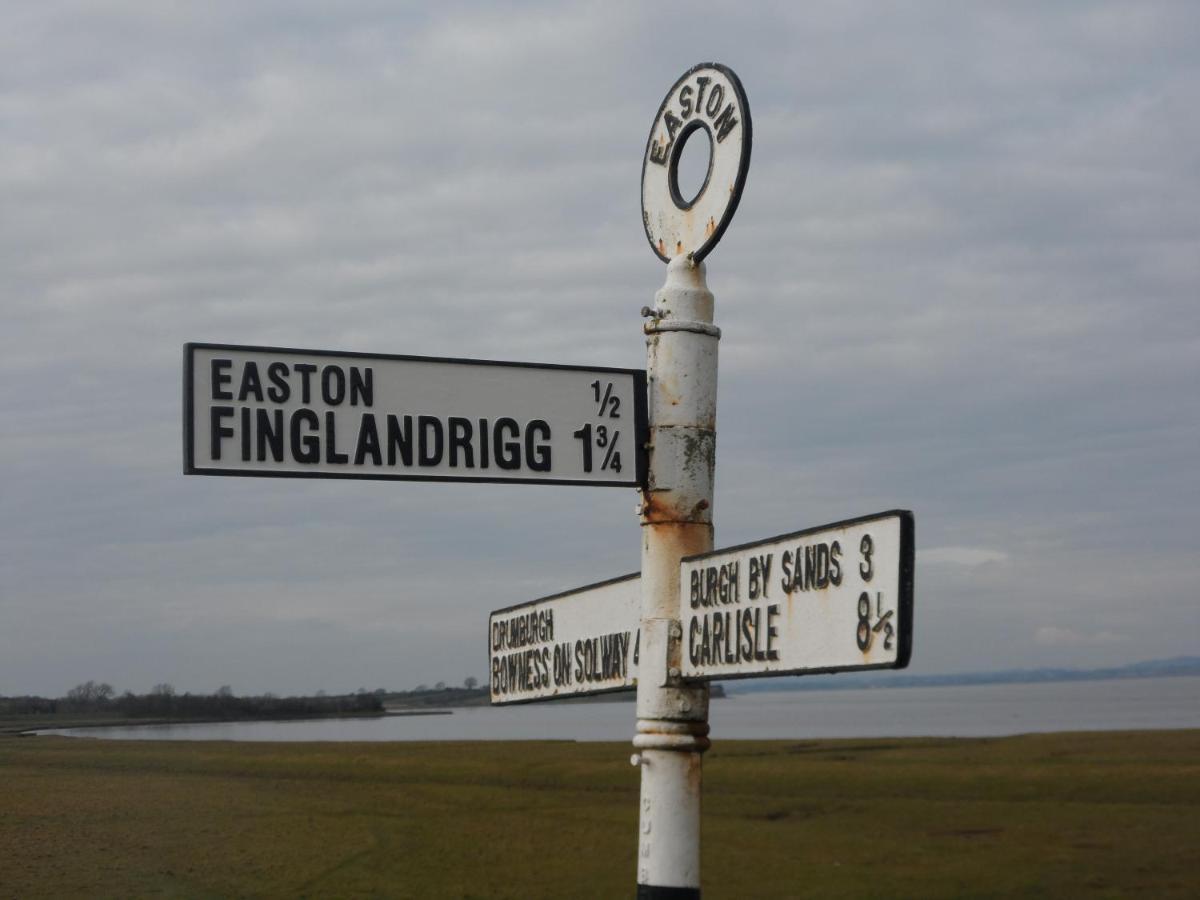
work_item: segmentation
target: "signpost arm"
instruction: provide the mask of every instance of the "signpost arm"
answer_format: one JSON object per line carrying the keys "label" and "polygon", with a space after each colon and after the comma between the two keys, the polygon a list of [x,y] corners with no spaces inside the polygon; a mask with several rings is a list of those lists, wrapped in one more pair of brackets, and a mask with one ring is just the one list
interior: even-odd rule
{"label": "signpost arm", "polygon": [[706,284],[704,264],[681,254],[668,263],[666,282],[644,327],[647,338],[648,401],[650,430],[649,470],[640,511],[642,530],[642,613],[634,764],[641,767],[637,893],[639,900],[700,898],[700,812],[702,753],[708,749],[708,685],[684,685],[679,677],[686,640],[681,628],[679,572],[681,557],[710,551],[713,546],[712,506],[715,457],[715,423],[719,329],[712,324],[714,299]]}

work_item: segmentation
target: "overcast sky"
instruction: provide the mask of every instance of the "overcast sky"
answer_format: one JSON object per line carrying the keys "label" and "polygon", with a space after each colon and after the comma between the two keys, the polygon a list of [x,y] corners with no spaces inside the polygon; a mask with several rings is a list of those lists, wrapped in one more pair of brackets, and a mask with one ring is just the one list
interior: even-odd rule
{"label": "overcast sky", "polygon": [[754,150],[742,205],[707,265],[721,329],[715,541],[720,547],[895,507],[914,510],[918,535],[913,673],[1052,665],[1099,666],[1198,652],[1200,630],[1200,7],[1195,2],[643,4],[4,2],[0,48],[0,694],[58,694],[88,678],[141,692],[162,681],[190,691],[329,692],[485,677],[488,611],[636,570],[640,541],[633,489],[188,477],[181,474],[181,345],[201,341],[643,368],[640,315],[666,274],[641,231],[638,180],[646,136],[666,89],[693,63],[715,59],[740,75],[753,113]]}

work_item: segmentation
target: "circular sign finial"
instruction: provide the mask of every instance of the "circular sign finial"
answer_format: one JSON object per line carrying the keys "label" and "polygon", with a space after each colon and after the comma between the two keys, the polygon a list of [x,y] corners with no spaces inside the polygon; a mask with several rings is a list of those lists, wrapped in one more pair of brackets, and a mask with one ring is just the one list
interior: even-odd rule
{"label": "circular sign finial", "polygon": [[[689,70],[673,85],[660,106],[647,141],[642,174],[642,211],[646,235],[656,255],[666,262],[679,255],[689,255],[698,262],[717,244],[738,206],[750,160],[752,133],[749,107],[740,81],[732,70],[717,63],[702,63]],[[702,129],[706,131],[711,148],[707,175],[697,195],[689,201],[679,194],[678,163],[685,145]]]}

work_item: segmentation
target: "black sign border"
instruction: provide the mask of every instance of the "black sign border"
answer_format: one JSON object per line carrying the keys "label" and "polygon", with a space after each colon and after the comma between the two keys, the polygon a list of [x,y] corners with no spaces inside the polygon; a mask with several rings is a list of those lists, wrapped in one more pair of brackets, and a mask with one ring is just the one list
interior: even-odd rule
{"label": "black sign border", "polygon": [[691,676],[684,679],[685,683],[697,683],[758,678],[828,674],[844,672],[901,669],[908,667],[912,654],[915,566],[915,519],[911,510],[895,509],[879,513],[867,515],[744,543],[681,558],[680,563],[693,562],[780,541],[799,538],[833,529],[853,526],[898,516],[900,523],[900,563],[897,611],[897,659],[892,663],[778,670],[747,673],[731,673]]}
{"label": "black sign border", "polygon": [[[462,483],[541,484],[579,486],[644,488],[647,476],[647,445],[649,438],[646,370],[638,369],[411,355],[322,350],[188,341],[183,348],[183,474],[214,476],[443,482]],[[435,475],[345,472],[287,472],[195,467],[194,455],[194,353],[198,350],[219,350],[397,361],[408,361],[589,372],[631,375],[634,381],[635,480],[611,481],[514,477],[445,476]]]}

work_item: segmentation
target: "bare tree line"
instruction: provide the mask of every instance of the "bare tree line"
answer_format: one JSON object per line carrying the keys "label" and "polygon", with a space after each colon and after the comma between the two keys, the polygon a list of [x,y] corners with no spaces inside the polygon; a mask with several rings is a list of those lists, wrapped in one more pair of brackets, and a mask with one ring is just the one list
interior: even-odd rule
{"label": "bare tree line", "polygon": [[229,719],[296,716],[296,717],[383,712],[382,692],[360,691],[354,694],[282,697],[270,693],[254,696],[237,697],[227,684],[211,694],[178,693],[172,685],[165,682],[157,684],[145,695],[127,691],[118,696],[110,684],[90,680],[74,687],[63,698],[47,698],[35,696],[0,697],[0,715],[106,714],[132,718],[210,718]]}

